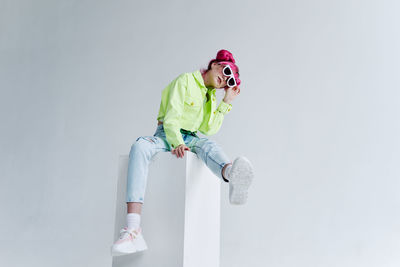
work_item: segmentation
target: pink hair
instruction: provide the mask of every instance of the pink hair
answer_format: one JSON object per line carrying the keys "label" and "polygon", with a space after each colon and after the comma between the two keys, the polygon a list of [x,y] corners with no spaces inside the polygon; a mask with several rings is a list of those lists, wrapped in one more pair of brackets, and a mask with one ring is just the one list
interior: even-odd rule
{"label": "pink hair", "polygon": [[204,73],[211,69],[211,67],[212,63],[217,62],[221,64],[228,65],[230,66],[234,74],[234,75],[237,85],[239,85],[241,84],[241,80],[239,78],[239,69],[237,65],[235,64],[235,60],[232,54],[232,53],[227,50],[226,50],[223,49],[218,51],[216,58],[211,60],[208,65],[208,68],[202,70],[202,73]]}

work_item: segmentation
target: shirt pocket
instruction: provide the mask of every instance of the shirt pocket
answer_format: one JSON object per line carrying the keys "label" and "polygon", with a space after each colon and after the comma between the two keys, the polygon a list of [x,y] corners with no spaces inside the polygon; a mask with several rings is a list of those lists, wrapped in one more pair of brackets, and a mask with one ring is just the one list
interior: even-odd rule
{"label": "shirt pocket", "polygon": [[185,99],[185,108],[188,110],[197,110],[201,109],[202,105],[202,103],[201,99],[196,98],[191,96],[187,96]]}

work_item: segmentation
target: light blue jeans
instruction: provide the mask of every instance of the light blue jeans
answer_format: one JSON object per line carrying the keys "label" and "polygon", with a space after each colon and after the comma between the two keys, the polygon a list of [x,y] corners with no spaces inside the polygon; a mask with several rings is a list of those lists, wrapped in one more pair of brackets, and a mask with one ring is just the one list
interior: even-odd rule
{"label": "light blue jeans", "polygon": [[[164,131],[163,124],[157,126],[156,131],[153,136],[142,136],[136,139],[136,141],[131,147],[129,158],[127,181],[126,202],[138,202],[143,203],[144,199],[148,173],[149,164],[156,153],[171,151],[171,147],[166,140],[166,136]],[[182,136],[186,146],[202,160],[215,175],[224,181],[221,171],[226,164],[231,162],[220,146],[214,141],[210,140],[207,138],[199,138],[195,133],[194,135],[182,133]],[[176,157],[173,153],[170,155]]]}

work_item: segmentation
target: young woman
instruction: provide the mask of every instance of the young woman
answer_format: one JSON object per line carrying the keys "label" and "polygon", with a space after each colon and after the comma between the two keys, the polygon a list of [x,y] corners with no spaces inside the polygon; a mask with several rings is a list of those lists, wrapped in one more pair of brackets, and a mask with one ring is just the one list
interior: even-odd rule
{"label": "young woman", "polygon": [[[153,136],[140,136],[131,147],[129,158],[126,199],[127,205],[127,226],[120,231],[120,237],[112,247],[112,255],[123,255],[147,249],[141,230],[140,223],[141,208],[143,204],[149,163],[156,153],[170,151],[178,158],[183,158],[186,151],[193,151],[208,166],[213,173],[223,181],[229,183],[229,199],[231,204],[241,205],[246,202],[248,189],[254,176],[252,164],[244,157],[238,157],[232,163],[218,144],[207,138],[200,138],[195,134],[199,131],[206,135],[215,134],[221,127],[224,117],[232,108],[231,102],[240,92],[239,70],[231,53],[226,50],[219,50],[216,58],[210,61],[207,69],[182,74],[170,83],[163,91],[158,116],[158,126]],[[217,107],[215,93],[217,89],[225,89],[225,94],[223,99]]]}

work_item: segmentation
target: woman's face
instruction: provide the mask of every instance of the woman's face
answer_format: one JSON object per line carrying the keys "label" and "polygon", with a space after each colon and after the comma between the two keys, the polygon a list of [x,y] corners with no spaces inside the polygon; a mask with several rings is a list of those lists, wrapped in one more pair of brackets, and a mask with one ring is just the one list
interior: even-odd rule
{"label": "woman's face", "polygon": [[222,71],[224,67],[224,66],[217,62],[213,62],[215,63],[212,63],[211,68],[209,71],[210,78],[209,81],[212,86],[219,89],[221,88],[225,88],[227,86],[226,81],[228,77],[224,75]]}

